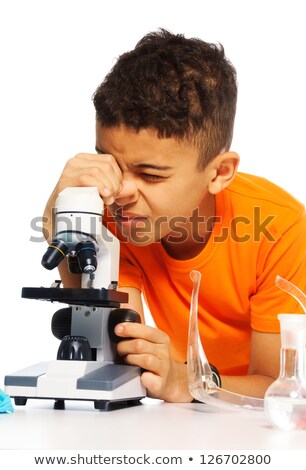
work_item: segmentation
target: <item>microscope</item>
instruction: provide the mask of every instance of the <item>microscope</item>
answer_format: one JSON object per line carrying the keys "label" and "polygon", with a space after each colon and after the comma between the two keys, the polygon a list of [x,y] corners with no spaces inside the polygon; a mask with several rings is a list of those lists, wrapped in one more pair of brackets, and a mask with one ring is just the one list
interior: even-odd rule
{"label": "microscope", "polygon": [[54,399],[54,409],[64,409],[66,400],[89,400],[94,402],[95,409],[104,410],[137,404],[146,394],[140,379],[141,371],[139,367],[123,364],[116,352],[116,343],[123,339],[116,336],[114,329],[117,324],[123,322],[141,322],[138,313],[130,309],[120,307],[120,303],[128,303],[128,294],[117,290],[119,266],[119,240],[102,224],[103,202],[96,187],[76,187],[63,189],[56,201],[54,215],[55,235],[42,259],[42,265],[50,271],[63,262],[67,262],[70,273],[81,276],[81,288],[69,288],[61,287],[61,281],[55,281],[50,288],[38,287],[23,287],[22,298],[44,300],[69,304],[54,313],[51,326],[52,332],[60,341],[56,359],[49,362],[41,362],[6,376],[5,377],[5,392],[13,397],[16,405],[25,405],[28,398]]}

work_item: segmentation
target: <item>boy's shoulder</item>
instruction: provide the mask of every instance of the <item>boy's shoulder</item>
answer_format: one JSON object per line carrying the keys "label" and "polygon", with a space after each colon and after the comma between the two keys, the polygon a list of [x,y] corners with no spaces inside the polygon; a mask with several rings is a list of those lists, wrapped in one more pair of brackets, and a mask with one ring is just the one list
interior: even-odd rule
{"label": "boy's shoulder", "polygon": [[249,204],[253,206],[257,204],[261,206],[276,210],[292,212],[294,214],[301,215],[304,211],[304,207],[302,203],[295,198],[287,191],[269,180],[259,176],[238,172],[230,186],[225,190],[230,197],[242,205],[245,204]]}
{"label": "boy's shoulder", "polygon": [[304,205],[281,187],[262,177],[238,172],[232,183],[224,191],[224,195],[225,211],[233,218],[238,217],[239,221],[246,218],[252,223],[256,223],[260,220],[270,220],[269,224],[269,228],[278,239],[291,227],[296,226],[298,230],[306,231],[306,215]]}

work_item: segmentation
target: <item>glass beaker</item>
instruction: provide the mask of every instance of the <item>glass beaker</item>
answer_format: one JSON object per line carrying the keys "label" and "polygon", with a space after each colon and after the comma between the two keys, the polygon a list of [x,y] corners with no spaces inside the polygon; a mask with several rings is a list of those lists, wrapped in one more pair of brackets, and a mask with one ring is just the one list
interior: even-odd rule
{"label": "glass beaker", "polygon": [[283,430],[289,430],[306,429],[306,388],[305,365],[306,322],[306,315],[302,314],[278,314],[281,329],[280,373],[277,380],[273,382],[266,392],[264,400],[264,405],[266,416],[273,425]]}

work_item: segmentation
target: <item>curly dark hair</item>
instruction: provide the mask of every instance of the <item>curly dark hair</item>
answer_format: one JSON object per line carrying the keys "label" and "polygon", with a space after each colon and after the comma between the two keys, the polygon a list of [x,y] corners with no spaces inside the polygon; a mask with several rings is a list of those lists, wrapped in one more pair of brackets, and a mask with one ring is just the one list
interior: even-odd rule
{"label": "curly dark hair", "polygon": [[145,35],[138,43],[134,50],[121,55],[112,69],[93,95],[97,121],[103,126],[110,127],[123,125],[136,131],[143,129],[153,129],[159,138],[174,138],[179,141],[193,145],[199,150],[198,168],[202,169],[223,149],[228,150],[232,140],[237,98],[236,70],[225,56],[223,46],[204,42],[197,38],[188,39],[182,34],[176,35],[163,29]]}

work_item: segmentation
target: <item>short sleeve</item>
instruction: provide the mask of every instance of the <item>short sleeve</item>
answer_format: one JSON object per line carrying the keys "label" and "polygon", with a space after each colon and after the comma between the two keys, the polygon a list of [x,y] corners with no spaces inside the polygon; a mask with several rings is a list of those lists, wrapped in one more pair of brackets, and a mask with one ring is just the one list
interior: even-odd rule
{"label": "short sleeve", "polygon": [[285,313],[303,313],[302,308],[292,296],[284,292],[275,285],[276,276],[278,275],[290,281],[305,292],[306,288],[306,215],[304,211],[297,220],[291,224],[288,229],[279,235],[277,240],[269,246],[266,244],[259,256],[257,271],[257,287],[256,292],[250,298],[250,307],[251,327],[257,331],[266,332],[279,332],[279,327],[278,314]]}

